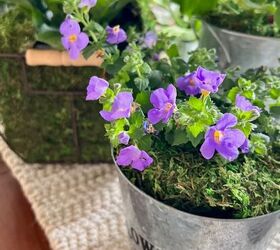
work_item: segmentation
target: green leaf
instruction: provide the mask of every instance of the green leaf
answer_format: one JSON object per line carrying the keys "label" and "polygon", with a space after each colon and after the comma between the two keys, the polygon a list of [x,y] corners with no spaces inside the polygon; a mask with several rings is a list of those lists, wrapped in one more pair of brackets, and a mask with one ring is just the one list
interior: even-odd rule
{"label": "green leaf", "polygon": [[191,96],[188,102],[188,103],[190,106],[198,111],[202,111],[204,104],[203,106],[203,102],[202,99],[199,99],[195,97]]}
{"label": "green leaf", "polygon": [[200,144],[204,136],[204,135],[205,134],[201,133],[196,137],[194,137],[190,131],[187,131],[188,136],[189,140],[195,148]]}
{"label": "green leaf", "polygon": [[138,127],[142,127],[145,117],[142,111],[137,111],[133,113],[129,119],[129,123],[133,125],[134,126]]}
{"label": "green leaf", "polygon": [[275,22],[280,29],[280,6],[279,6],[276,11],[274,15],[274,18]]}
{"label": "green leaf", "polygon": [[105,128],[107,137],[109,138],[111,143],[113,147],[117,147],[115,146],[119,145],[118,135],[125,130],[124,129],[124,128],[127,123],[125,119],[120,119],[110,124],[105,124]]}
{"label": "green leaf", "polygon": [[36,34],[36,40],[44,43],[49,45],[53,48],[57,49],[61,49],[63,48],[61,42],[61,36],[58,30],[53,30],[48,29],[50,30],[43,29],[45,30],[39,30]]}
{"label": "green leaf", "polygon": [[273,98],[274,99],[278,99],[280,96],[280,89],[272,88],[269,93],[272,99]]}
{"label": "green leaf", "polygon": [[146,113],[152,106],[150,102],[150,93],[146,91],[145,91],[138,93],[136,97],[136,103],[140,104],[143,111],[144,112]]}
{"label": "green leaf", "polygon": [[165,134],[165,138],[168,142],[170,144],[173,146],[178,145],[184,144],[188,142],[189,141],[188,136],[185,130],[183,129],[178,129],[174,130],[170,130],[172,131],[167,130]]}
{"label": "green leaf", "polygon": [[166,50],[167,54],[170,58],[174,57],[178,57],[179,56],[179,52],[178,48],[176,44],[172,44],[167,50],[167,52]]}
{"label": "green leaf", "polygon": [[188,130],[193,136],[195,138],[202,132],[203,132],[205,128],[205,124],[200,122],[198,122],[192,125],[188,126],[187,130],[188,128]]}
{"label": "green leaf", "polygon": [[92,45],[90,45],[86,47],[83,51],[83,55],[85,59],[87,59],[99,48],[94,44]]}
{"label": "green leaf", "polygon": [[236,96],[240,91],[239,87],[233,87],[229,92],[227,96],[228,99],[233,103],[235,102]]}
{"label": "green leaf", "polygon": [[151,135],[146,135],[142,137],[141,140],[137,141],[137,145],[139,149],[143,150],[148,151],[151,149],[152,143],[152,139]]}
{"label": "green leaf", "polygon": [[267,153],[267,146],[270,141],[270,138],[267,136],[261,133],[252,133],[251,138],[250,136],[250,140],[252,151],[253,152],[254,152],[261,155],[266,155]]}
{"label": "green leaf", "polygon": [[179,3],[181,7],[181,9],[184,14],[191,15],[201,15],[206,13],[214,9],[216,6],[218,2],[218,0],[209,0],[205,1],[201,0],[175,0],[175,2]]}
{"label": "green leaf", "polygon": [[238,126],[236,128],[240,129],[245,135],[246,137],[250,137],[248,136],[250,135],[252,131],[254,126],[253,124],[249,122],[244,122],[246,123],[238,124]]}
{"label": "green leaf", "polygon": [[146,78],[142,78],[138,77],[134,79],[135,84],[140,91],[144,91],[149,85],[149,80]]}
{"label": "green leaf", "polygon": [[134,112],[129,119],[129,123],[130,125],[129,130],[129,134],[131,138],[138,141],[140,139],[145,135],[143,127],[143,123],[145,118],[143,113],[141,112],[143,111],[136,111],[138,112]]}

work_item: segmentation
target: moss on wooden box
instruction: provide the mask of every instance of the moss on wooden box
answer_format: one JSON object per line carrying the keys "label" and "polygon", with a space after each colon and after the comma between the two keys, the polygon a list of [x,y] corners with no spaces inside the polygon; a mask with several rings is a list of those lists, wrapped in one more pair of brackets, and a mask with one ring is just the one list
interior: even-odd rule
{"label": "moss on wooden box", "polygon": [[[80,68],[26,67],[27,82],[32,90],[43,90],[42,95],[28,91],[24,88],[21,61],[16,59],[0,59],[0,115],[5,128],[5,136],[10,146],[28,162],[92,162],[109,161],[110,157],[109,150],[109,145],[103,135],[103,122],[99,115],[100,106],[92,102],[85,102],[83,93],[74,97],[63,95],[59,96],[55,96],[44,91],[77,91],[84,92],[90,76],[100,73],[98,69],[92,67]],[[78,139],[80,144],[80,156],[73,138],[72,108],[74,109],[77,122]]]}

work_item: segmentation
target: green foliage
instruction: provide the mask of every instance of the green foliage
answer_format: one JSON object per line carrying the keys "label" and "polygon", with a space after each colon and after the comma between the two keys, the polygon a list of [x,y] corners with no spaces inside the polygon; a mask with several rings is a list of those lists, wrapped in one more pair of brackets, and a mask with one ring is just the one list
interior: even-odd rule
{"label": "green foliage", "polygon": [[200,0],[174,0],[174,2],[176,2],[180,4],[182,12],[188,15],[201,15],[206,13],[214,9],[216,6],[218,2],[218,0],[210,0],[206,1]]}
{"label": "green foliage", "polygon": [[219,111],[213,102],[208,97],[202,98],[190,97],[188,101],[184,103],[185,102],[178,104],[178,111],[175,115],[176,126],[181,128],[185,130],[186,135],[190,135],[192,138],[192,140],[189,138],[195,148],[199,144],[203,137],[198,135],[200,135],[207,130],[207,128],[215,123],[220,115]]}
{"label": "green foliage", "polygon": [[279,37],[280,31],[279,20],[279,16],[280,12],[279,10],[280,6],[279,1],[275,0],[253,1],[249,0],[218,0],[218,6],[207,13],[205,15],[206,20],[215,25],[224,28],[228,29],[242,32],[257,35],[268,36],[272,36]]}
{"label": "green foliage", "polygon": [[210,70],[216,70],[217,68],[216,57],[216,53],[215,49],[212,49],[208,50],[204,48],[202,48],[198,50],[194,50],[194,51],[190,53],[190,57],[188,63],[190,72],[191,71],[195,71],[199,65]]}
{"label": "green foliage", "polygon": [[20,53],[24,52],[27,48],[31,47],[35,40],[34,35],[34,30],[31,22],[25,14],[20,11],[22,10],[15,8],[1,14],[0,15],[0,51],[3,53],[19,52]]}
{"label": "green foliage", "polygon": [[179,41],[183,42],[196,40],[197,38],[195,34],[194,23],[187,15],[183,15],[180,11],[180,6],[175,4],[168,0],[137,0],[141,13],[142,20],[144,27],[145,31],[157,29],[158,34],[164,33],[170,38],[174,38]]}

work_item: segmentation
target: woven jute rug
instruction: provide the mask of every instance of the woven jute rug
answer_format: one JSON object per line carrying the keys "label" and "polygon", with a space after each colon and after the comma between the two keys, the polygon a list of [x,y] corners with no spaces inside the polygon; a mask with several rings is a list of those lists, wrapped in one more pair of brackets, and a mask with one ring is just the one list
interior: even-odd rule
{"label": "woven jute rug", "polygon": [[[72,165],[50,164],[45,165],[37,164],[27,164],[10,149],[1,136],[0,138],[0,151],[2,158],[20,183],[24,192],[32,207],[36,217],[46,234],[53,250],[129,250],[125,219],[123,213],[121,195],[117,175],[112,165],[105,164],[93,165],[80,165],[76,164]],[[279,233],[268,250],[280,250],[280,233]]]}

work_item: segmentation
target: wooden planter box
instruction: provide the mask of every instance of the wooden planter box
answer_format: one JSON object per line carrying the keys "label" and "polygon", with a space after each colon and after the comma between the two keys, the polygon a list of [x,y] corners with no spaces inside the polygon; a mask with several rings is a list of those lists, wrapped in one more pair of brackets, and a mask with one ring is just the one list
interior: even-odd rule
{"label": "wooden planter box", "polygon": [[102,62],[98,52],[89,60],[80,59],[76,61],[71,61],[65,52],[28,50],[26,54],[26,61],[24,55],[16,54],[0,54],[0,116],[4,129],[2,133],[11,148],[21,156],[26,162],[79,162],[83,163],[92,162],[105,162],[110,161],[109,143],[104,137],[104,124],[98,112],[100,108],[98,103],[85,101],[86,87],[91,76],[103,74],[98,67]]}

